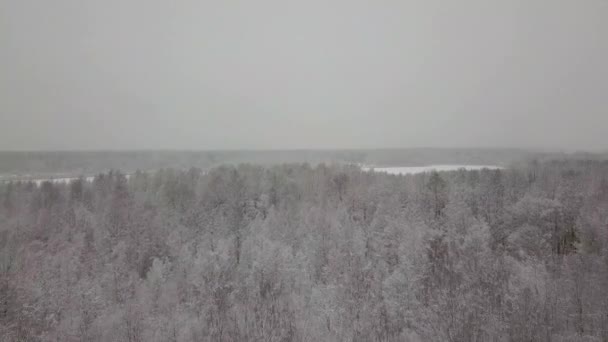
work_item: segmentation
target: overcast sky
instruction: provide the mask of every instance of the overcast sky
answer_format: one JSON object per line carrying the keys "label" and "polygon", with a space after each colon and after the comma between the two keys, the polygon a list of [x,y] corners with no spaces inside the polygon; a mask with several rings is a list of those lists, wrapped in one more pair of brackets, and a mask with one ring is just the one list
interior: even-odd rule
{"label": "overcast sky", "polygon": [[608,148],[608,0],[397,1],[267,0],[175,0],[0,0],[0,150],[142,149],[234,149],[431,147],[520,147],[599,150]]}

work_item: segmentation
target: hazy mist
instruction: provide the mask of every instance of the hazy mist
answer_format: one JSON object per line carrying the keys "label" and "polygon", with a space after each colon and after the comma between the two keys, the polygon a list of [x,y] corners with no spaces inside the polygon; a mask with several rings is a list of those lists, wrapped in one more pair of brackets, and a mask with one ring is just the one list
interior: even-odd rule
{"label": "hazy mist", "polygon": [[94,149],[200,149],[361,148],[434,146],[443,147],[522,147],[599,150],[608,148],[606,96],[608,92],[608,2],[604,0],[480,1],[166,1],[0,0],[0,150]]}

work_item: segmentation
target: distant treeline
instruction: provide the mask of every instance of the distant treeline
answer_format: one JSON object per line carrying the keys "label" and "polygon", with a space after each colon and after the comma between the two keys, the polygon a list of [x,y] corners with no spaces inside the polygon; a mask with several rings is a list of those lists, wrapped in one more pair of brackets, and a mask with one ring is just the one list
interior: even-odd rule
{"label": "distant treeline", "polygon": [[[422,166],[432,164],[452,164],[505,165],[533,158],[564,157],[558,154],[539,153],[513,149],[449,149],[419,148],[415,149],[342,150],[313,150],[239,151],[139,151],[55,152],[0,152],[0,176],[13,174],[20,175],[26,174],[39,175],[49,174],[90,175],[115,169],[128,173],[138,170],[153,170],[168,168],[186,169],[192,167],[205,169],[223,164],[253,163],[260,164],[295,163],[306,162],[312,164],[338,162],[366,164],[381,166]],[[598,155],[581,154],[577,156],[586,159],[601,159],[606,156]]]}

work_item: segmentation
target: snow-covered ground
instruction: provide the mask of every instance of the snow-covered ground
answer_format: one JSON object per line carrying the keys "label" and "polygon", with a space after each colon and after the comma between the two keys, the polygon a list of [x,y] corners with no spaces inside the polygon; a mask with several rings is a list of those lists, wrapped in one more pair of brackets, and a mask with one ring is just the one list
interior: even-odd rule
{"label": "snow-covered ground", "polygon": [[390,174],[415,174],[429,172],[434,170],[437,171],[452,171],[461,169],[470,170],[495,169],[502,169],[502,167],[493,165],[431,165],[427,166],[405,167],[380,167],[366,166],[362,167],[363,170],[368,171],[382,172]]}

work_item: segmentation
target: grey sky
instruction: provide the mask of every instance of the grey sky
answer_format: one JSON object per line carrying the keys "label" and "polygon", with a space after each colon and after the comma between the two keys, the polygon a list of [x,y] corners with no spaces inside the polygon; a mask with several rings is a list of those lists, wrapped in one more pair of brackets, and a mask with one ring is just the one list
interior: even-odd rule
{"label": "grey sky", "polygon": [[598,150],[608,148],[608,0],[399,1],[263,0],[172,1],[148,0],[0,0],[0,149],[179,149],[420,147],[536,147]]}

